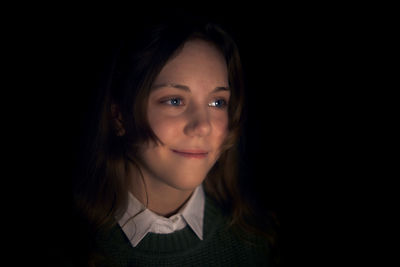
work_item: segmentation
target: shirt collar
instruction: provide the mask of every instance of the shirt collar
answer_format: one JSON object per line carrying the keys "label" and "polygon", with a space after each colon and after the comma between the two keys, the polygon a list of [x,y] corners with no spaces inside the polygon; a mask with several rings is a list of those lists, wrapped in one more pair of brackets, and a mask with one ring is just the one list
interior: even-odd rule
{"label": "shirt collar", "polygon": [[[129,197],[127,210],[118,222],[124,232],[134,247],[150,232],[152,232],[152,227],[155,221],[168,221],[168,219],[158,215],[148,209],[129,192]],[[183,227],[187,224],[194,232],[200,240],[203,240],[203,226],[204,210],[205,198],[202,185],[199,185],[194,191],[187,203],[174,215],[169,218],[181,216],[185,219],[180,221],[181,224],[184,223]],[[172,220],[170,225],[173,225]]]}

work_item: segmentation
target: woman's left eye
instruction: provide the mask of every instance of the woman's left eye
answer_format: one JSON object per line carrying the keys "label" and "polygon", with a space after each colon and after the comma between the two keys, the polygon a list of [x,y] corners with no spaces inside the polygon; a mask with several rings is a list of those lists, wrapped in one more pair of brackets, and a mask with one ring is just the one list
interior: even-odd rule
{"label": "woman's left eye", "polygon": [[227,105],[227,101],[223,99],[217,99],[209,103],[210,108],[211,107],[214,107],[221,108],[221,109],[226,107]]}

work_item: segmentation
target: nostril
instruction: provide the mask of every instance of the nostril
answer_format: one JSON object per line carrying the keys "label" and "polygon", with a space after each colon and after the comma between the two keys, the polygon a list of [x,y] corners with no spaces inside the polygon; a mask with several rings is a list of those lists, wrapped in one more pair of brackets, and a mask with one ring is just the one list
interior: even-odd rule
{"label": "nostril", "polygon": [[209,121],[207,120],[195,120],[197,121],[192,121],[186,125],[185,130],[185,134],[189,135],[190,136],[206,136],[210,134],[211,130],[211,125]]}

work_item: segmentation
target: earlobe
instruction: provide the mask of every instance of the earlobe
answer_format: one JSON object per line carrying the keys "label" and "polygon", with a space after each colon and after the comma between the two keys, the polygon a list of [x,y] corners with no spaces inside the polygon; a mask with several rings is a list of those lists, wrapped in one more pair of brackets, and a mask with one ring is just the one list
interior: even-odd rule
{"label": "earlobe", "polygon": [[114,129],[117,136],[124,136],[125,134],[125,129],[123,125],[123,120],[122,115],[118,106],[119,105],[113,104],[111,104],[111,111]]}

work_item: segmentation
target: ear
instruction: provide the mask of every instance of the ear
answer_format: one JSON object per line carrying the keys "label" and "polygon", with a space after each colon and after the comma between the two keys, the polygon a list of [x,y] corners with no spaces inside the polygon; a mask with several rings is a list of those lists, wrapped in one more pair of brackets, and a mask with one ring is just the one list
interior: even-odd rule
{"label": "ear", "polygon": [[123,120],[122,115],[120,111],[120,109],[118,105],[113,103],[112,105],[111,103],[111,111],[113,123],[116,135],[118,136],[122,136],[125,135],[125,129],[123,125]]}

